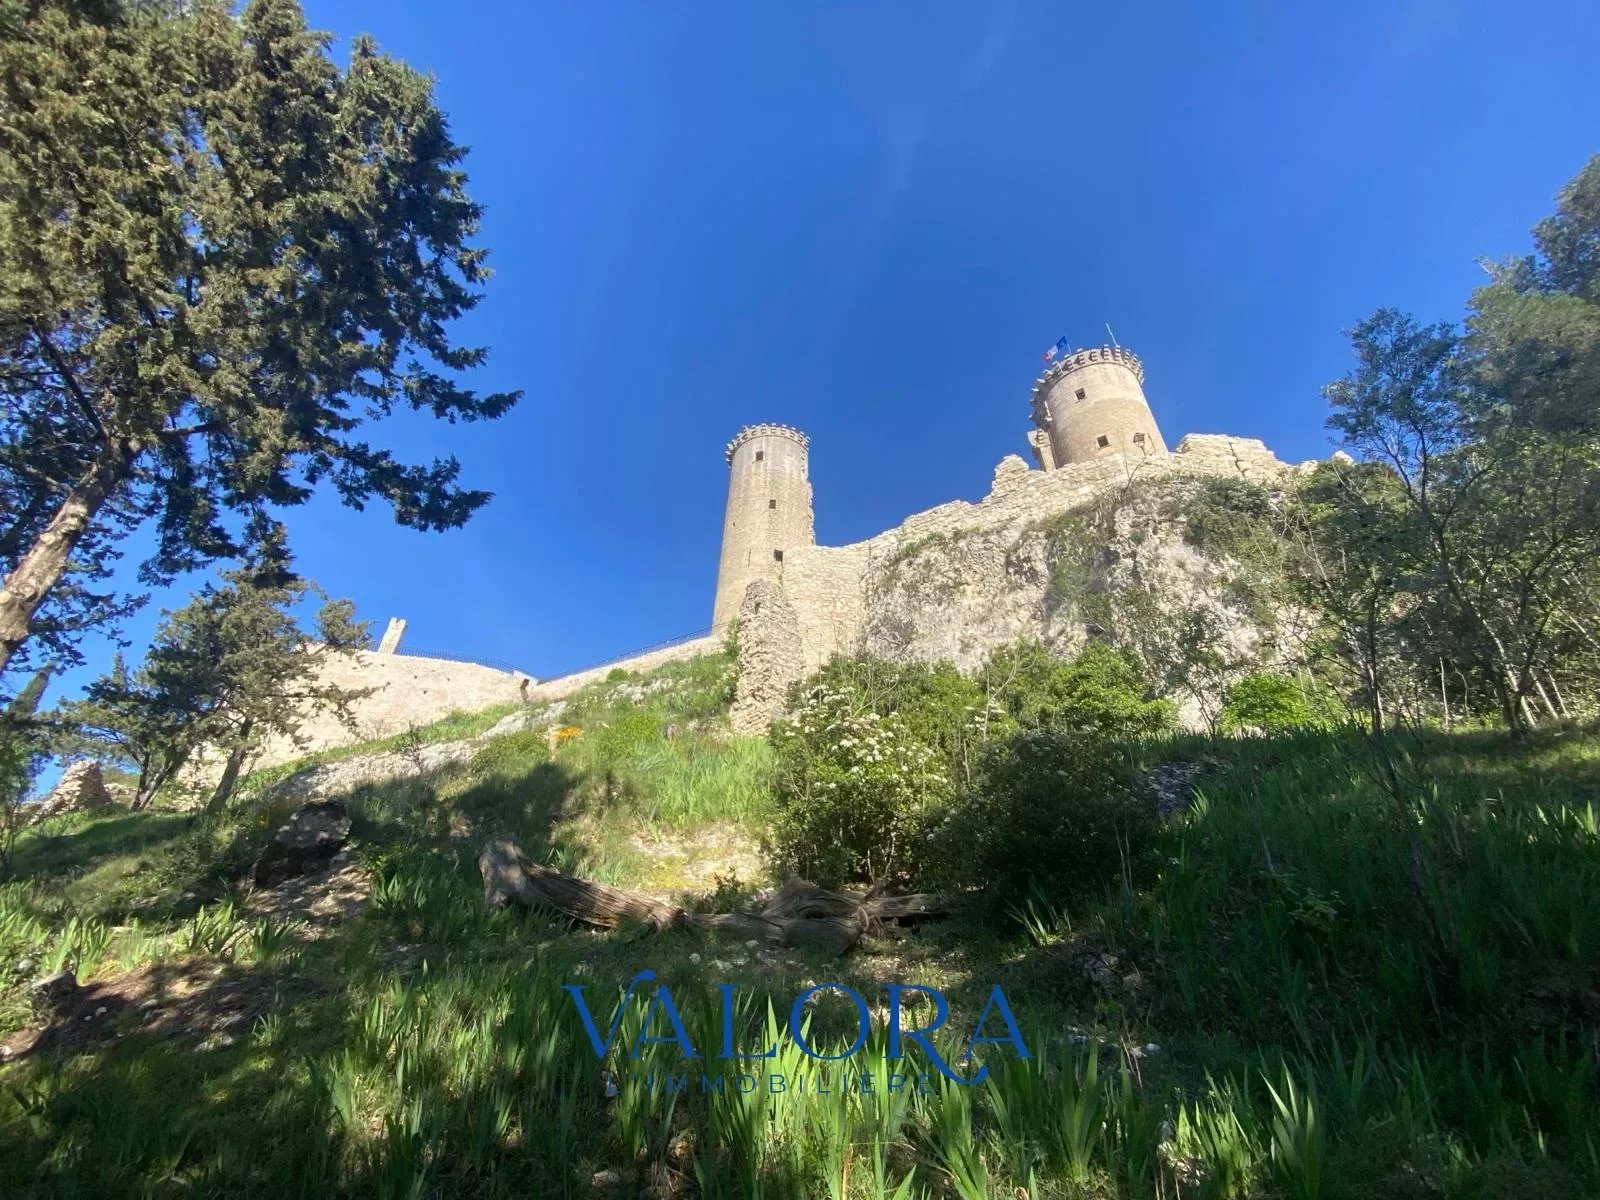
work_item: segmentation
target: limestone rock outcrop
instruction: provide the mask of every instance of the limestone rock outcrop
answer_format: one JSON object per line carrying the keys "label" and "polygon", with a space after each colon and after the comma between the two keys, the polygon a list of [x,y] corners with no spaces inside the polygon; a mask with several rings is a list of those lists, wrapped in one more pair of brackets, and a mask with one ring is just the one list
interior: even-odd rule
{"label": "limestone rock outcrop", "polygon": [[252,879],[257,887],[270,888],[286,880],[319,868],[333,859],[348,839],[351,827],[348,811],[342,801],[322,800],[304,805],[276,832],[252,868]]}

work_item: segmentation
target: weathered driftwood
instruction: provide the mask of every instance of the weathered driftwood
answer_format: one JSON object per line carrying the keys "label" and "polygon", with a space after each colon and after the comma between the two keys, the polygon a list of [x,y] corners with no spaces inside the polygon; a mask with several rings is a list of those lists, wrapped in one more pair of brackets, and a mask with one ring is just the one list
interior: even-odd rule
{"label": "weathered driftwood", "polygon": [[797,879],[790,879],[756,911],[715,914],[691,914],[675,905],[568,875],[534,863],[512,842],[501,840],[487,844],[479,857],[486,904],[495,907],[513,903],[554,909],[588,924],[610,929],[627,922],[655,930],[688,925],[784,945],[844,954],[865,935],[892,932],[898,924],[942,916],[946,911],[938,898],[927,894],[889,895],[878,889],[865,893],[829,891]]}
{"label": "weathered driftwood", "polygon": [[501,907],[509,903],[552,908],[585,923],[611,929],[625,923],[643,925],[656,930],[687,924],[687,913],[676,906],[566,874],[532,862],[513,842],[501,840],[488,843],[478,858],[484,881],[485,903],[490,907]]}

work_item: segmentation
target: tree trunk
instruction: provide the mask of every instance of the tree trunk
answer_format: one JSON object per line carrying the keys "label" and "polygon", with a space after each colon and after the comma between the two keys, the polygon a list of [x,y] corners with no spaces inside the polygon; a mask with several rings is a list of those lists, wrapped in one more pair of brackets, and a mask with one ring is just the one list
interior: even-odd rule
{"label": "tree trunk", "polygon": [[14,654],[26,642],[34,614],[64,573],[73,552],[87,528],[114,489],[124,481],[140,449],[132,439],[120,439],[102,450],[82,477],[67,494],[54,516],[0,587],[0,672],[4,671]]}
{"label": "tree trunk", "polygon": [[487,844],[479,855],[486,905],[494,909],[510,903],[553,909],[587,924],[608,929],[631,923],[653,931],[693,926],[836,955],[845,953],[868,934],[890,933],[897,927],[946,915],[944,903],[932,895],[889,895],[877,889],[864,893],[832,892],[798,880],[788,881],[756,911],[694,915],[673,904],[565,874],[532,862],[513,842],[498,839]]}
{"label": "tree trunk", "polygon": [[141,775],[135,790],[135,794],[130,806],[130,811],[142,811],[151,803],[159,786]]}
{"label": "tree trunk", "polygon": [[1552,671],[1546,671],[1551,690],[1555,697],[1561,718],[1568,718],[1571,714]]}
{"label": "tree trunk", "polygon": [[204,810],[207,815],[218,813],[224,808],[236,785],[249,751],[249,738],[253,725],[253,719],[247,717],[242,723],[236,744],[230,753],[219,781]]}

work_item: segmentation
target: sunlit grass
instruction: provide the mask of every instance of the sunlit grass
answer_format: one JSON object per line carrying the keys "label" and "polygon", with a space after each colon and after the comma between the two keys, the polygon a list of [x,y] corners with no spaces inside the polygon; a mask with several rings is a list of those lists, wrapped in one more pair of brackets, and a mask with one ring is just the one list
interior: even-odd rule
{"label": "sunlit grass", "polygon": [[[71,825],[84,862],[52,847],[39,880],[0,890],[0,963],[92,960],[91,974],[167,959],[225,962],[232,978],[281,978],[296,990],[232,1046],[207,1052],[135,1030],[74,1055],[0,1067],[0,1193],[122,1194],[543,1196],[592,1194],[596,1172],[614,1172],[616,1195],[643,1194],[664,1180],[702,1196],[843,1197],[1576,1197],[1600,1191],[1600,1099],[1588,1007],[1600,953],[1600,823],[1595,819],[1600,738],[1570,732],[1521,748],[1485,734],[1420,738],[1399,746],[1396,798],[1360,736],[1344,733],[1250,740],[1175,739],[1130,750],[1146,762],[1202,753],[1223,762],[1192,810],[1162,827],[1154,882],[1058,908],[1018,901],[1008,922],[961,914],[905,943],[834,961],[689,932],[596,934],[549,915],[485,910],[473,855],[486,836],[511,836],[537,859],[625,886],[680,887],[651,864],[651,846],[693,846],[704,829],[756,841],[766,816],[766,743],[728,735],[714,702],[725,679],[714,664],[679,664],[680,695],[624,676],[601,683],[558,719],[575,730],[551,752],[543,729],[489,740],[468,764],[355,794],[355,858],[374,872],[372,899],[360,919],[312,942],[294,922],[247,917],[225,885],[184,909],[121,915],[125,897],[146,886],[188,890],[196,878],[226,884],[230,849],[263,836],[266,817],[244,813],[249,829]],[[699,1072],[723,1073],[717,984],[736,983],[739,1047],[778,1054],[735,1066],[757,1076],[820,1071],[782,1032],[790,1001],[808,983],[834,978],[881,1006],[886,979],[937,984],[951,1000],[952,1059],[994,982],[1010,993],[1034,1057],[989,1050],[990,1081],[868,1096],[698,1091]],[[689,1065],[697,1086],[670,1096],[625,1082],[687,1072],[670,1041],[596,1060],[562,985],[582,982],[603,1022],[629,979],[648,967],[672,988],[702,1058]],[[834,996],[810,1013],[816,1048],[836,1051],[850,1039],[851,1008]],[[881,1012],[849,1072],[892,1070]],[[0,975],[0,1020],[26,1018],[25,980]],[[1116,955],[1115,986],[1093,983],[1080,963],[1084,953]],[[620,1048],[642,1032],[644,1004],[623,1011]],[[626,1086],[607,1096],[604,1067]]]}

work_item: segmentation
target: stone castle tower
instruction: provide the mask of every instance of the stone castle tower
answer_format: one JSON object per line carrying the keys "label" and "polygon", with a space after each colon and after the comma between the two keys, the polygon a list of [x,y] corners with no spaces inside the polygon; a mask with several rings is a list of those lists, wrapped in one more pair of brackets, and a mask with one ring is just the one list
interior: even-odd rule
{"label": "stone castle tower", "polygon": [[730,475],[712,624],[713,632],[722,633],[738,614],[747,586],[758,579],[782,580],[784,551],[815,544],[811,487],[808,478],[808,436],[786,425],[762,424],[743,427],[725,449]]}
{"label": "stone castle tower", "polygon": [[1032,396],[1034,429],[1028,436],[1038,463],[1046,471],[1112,454],[1123,454],[1135,462],[1141,457],[1168,453],[1143,390],[1144,370],[1139,358],[1124,348],[1104,347],[1074,351],[1062,357],[1038,378]]}

